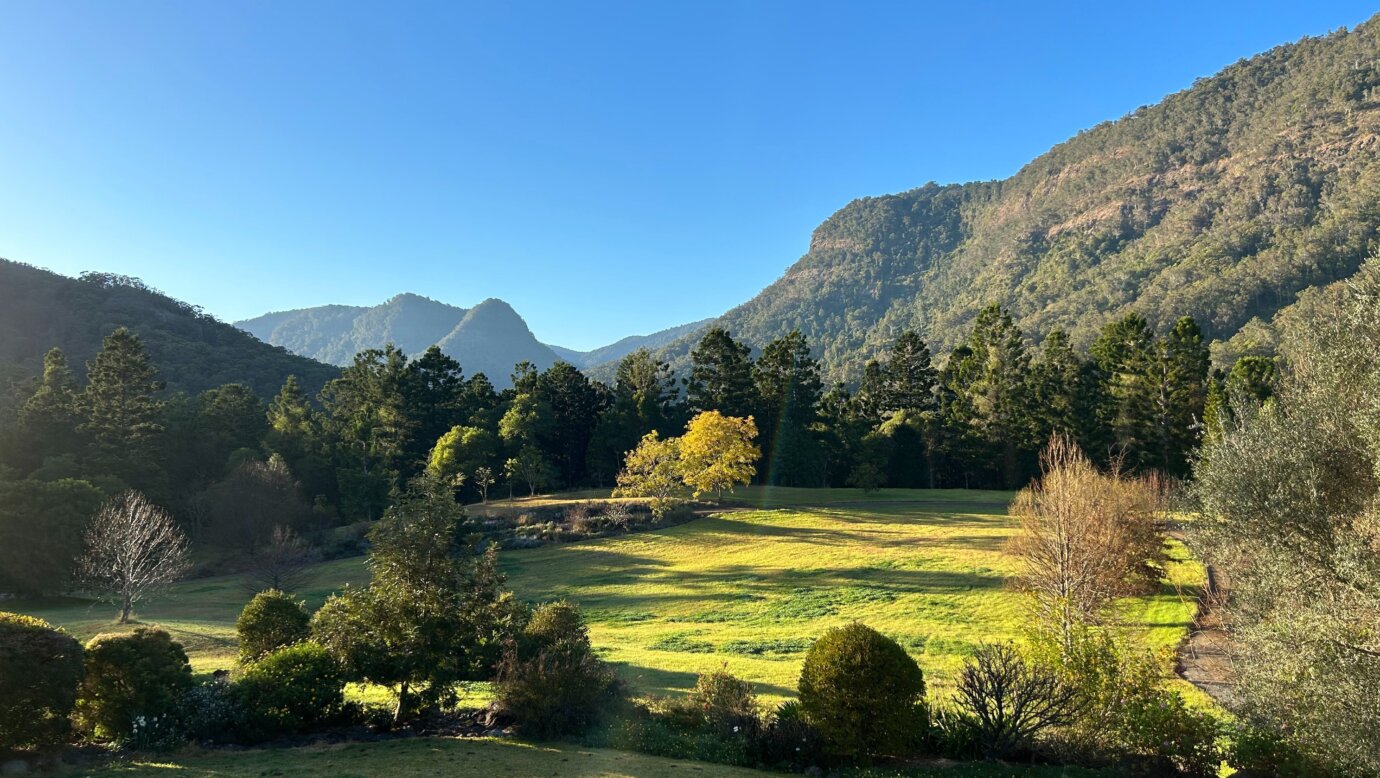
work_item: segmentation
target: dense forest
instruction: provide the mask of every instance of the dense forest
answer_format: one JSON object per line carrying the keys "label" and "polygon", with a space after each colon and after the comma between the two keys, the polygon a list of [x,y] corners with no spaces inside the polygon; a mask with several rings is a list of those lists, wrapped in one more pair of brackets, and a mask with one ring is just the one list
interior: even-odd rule
{"label": "dense forest", "polygon": [[[1160,330],[1185,313],[1196,317],[1222,368],[1244,353],[1267,354],[1271,343],[1235,334],[1267,322],[1276,311],[1293,304],[1301,291],[1352,276],[1365,258],[1380,222],[1380,158],[1375,141],[1380,124],[1380,21],[1285,45],[1233,65],[1154,105],[1090,129],[1045,153],[1007,180],[955,185],[930,184],[902,194],[856,199],[818,226],[803,257],[773,285],[715,322],[755,348],[798,328],[815,346],[826,378],[857,381],[867,357],[882,353],[901,331],[913,330],[945,349],[962,343],[982,308],[993,300],[1003,305],[1022,329],[1036,336],[1063,329],[1075,347],[1087,348],[1106,324],[1134,311]],[[677,368],[685,367],[698,336],[689,336],[661,353]]]}
{"label": "dense forest", "polygon": [[919,334],[905,331],[865,368],[858,387],[826,386],[807,339],[797,331],[768,343],[757,358],[725,329],[710,328],[693,350],[689,372],[680,377],[645,348],[623,357],[611,385],[595,381],[564,361],[543,370],[519,362],[501,392],[483,373],[467,374],[435,345],[413,359],[394,346],[364,351],[317,392],[290,375],[268,403],[246,384],[230,383],[195,393],[167,392],[159,376],[165,368],[133,330],[117,328],[83,370],[56,347],[45,356],[42,376],[20,385],[0,421],[0,531],[34,541],[11,549],[47,548],[0,565],[25,574],[0,583],[3,587],[61,589],[85,519],[101,499],[132,487],[170,509],[195,538],[225,552],[252,554],[283,528],[305,535],[352,521],[377,519],[408,481],[425,472],[443,478],[463,501],[483,499],[492,487],[509,493],[613,484],[628,455],[649,432],[673,437],[697,414],[711,410],[755,423],[758,482],[792,486],[1019,488],[1037,472],[1037,453],[1055,432],[1071,436],[1102,465],[1185,476],[1205,420],[1220,417],[1233,393],[1267,396],[1274,373],[1271,359],[1245,357],[1227,374],[1210,374],[1207,348],[1197,323],[1185,316],[1160,333],[1134,313],[1109,323],[1085,355],[1062,332],[1046,333],[1037,349],[1006,310],[994,304],[983,309],[963,344],[936,360]]}
{"label": "dense forest", "polygon": [[20,263],[0,259],[0,404],[9,393],[6,388],[14,382],[39,375],[45,353],[53,346],[62,349],[79,375],[85,363],[99,352],[104,337],[120,326],[138,332],[145,348],[159,366],[161,379],[170,390],[193,393],[228,383],[243,383],[262,396],[271,396],[289,375],[296,375],[303,386],[313,393],[338,373],[337,369],[265,344],[246,333],[207,314],[193,305],[167,297],[134,278],[105,273],[88,273],[76,280]]}

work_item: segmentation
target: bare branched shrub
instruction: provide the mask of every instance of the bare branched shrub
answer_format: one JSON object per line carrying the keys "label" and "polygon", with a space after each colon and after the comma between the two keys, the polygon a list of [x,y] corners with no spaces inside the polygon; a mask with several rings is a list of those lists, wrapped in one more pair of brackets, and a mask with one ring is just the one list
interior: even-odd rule
{"label": "bare branched shrub", "polygon": [[1062,683],[1055,672],[1027,660],[1011,645],[985,645],[978,648],[972,661],[965,666],[958,680],[957,693],[964,712],[971,717],[973,726],[986,756],[990,758],[1005,757],[1031,745],[1038,734],[1048,728],[1066,725],[1071,721],[1075,694],[1072,688]]}
{"label": "bare branched shrub", "polygon": [[605,504],[603,513],[606,519],[615,527],[621,530],[626,530],[631,523],[632,519],[632,511],[627,503],[617,500],[612,500]]}
{"label": "bare branched shrub", "polygon": [[309,577],[311,566],[320,560],[320,553],[290,528],[279,525],[274,530],[269,542],[260,547],[251,555],[246,586],[252,593],[268,590],[279,590],[285,592],[294,592],[300,589]]}
{"label": "bare branched shrub", "polygon": [[189,567],[187,539],[169,513],[155,505],[139,492],[128,491],[106,502],[93,520],[86,535],[86,551],[80,562],[81,579],[86,588],[120,607],[120,623],[127,623],[135,604],[152,596],[184,575]]}
{"label": "bare branched shrub", "polygon": [[1163,486],[1158,480],[1126,477],[1116,471],[1102,473],[1078,448],[1070,438],[1056,434],[1042,454],[1042,476],[1039,482],[1018,494],[1010,509],[1022,526],[1011,547],[1022,563],[1018,584],[1035,597],[1041,618],[1066,637],[1076,625],[1100,622],[1113,599],[1152,590],[1160,579],[1166,551],[1154,522],[1162,504]]}

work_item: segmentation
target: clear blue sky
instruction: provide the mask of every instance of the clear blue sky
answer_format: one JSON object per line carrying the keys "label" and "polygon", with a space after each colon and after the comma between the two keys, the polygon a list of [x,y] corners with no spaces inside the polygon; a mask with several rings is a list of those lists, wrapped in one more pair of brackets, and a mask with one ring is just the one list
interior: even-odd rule
{"label": "clear blue sky", "polygon": [[544,341],[581,349],[720,313],[760,291],[805,251],[812,228],[851,198],[942,182],[1006,177],[1054,143],[1103,120],[1114,119],[1244,57],[1281,43],[1363,22],[1374,9],[1357,2],[949,3],[660,2],[601,3],[13,2],[0,2],[0,255],[72,275],[91,268],[131,274],[228,320],[325,303],[373,304],[406,290],[465,306],[494,295],[510,301]]}

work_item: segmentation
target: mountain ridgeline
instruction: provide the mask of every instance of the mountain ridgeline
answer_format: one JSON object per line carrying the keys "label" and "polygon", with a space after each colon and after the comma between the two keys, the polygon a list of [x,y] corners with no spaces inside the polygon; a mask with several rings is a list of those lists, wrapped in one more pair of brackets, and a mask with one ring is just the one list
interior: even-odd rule
{"label": "mountain ridgeline", "polygon": [[527,360],[541,371],[562,360],[582,369],[616,361],[639,348],[659,348],[703,327],[708,322],[697,322],[645,336],[632,336],[586,353],[539,342],[520,315],[502,300],[488,299],[468,310],[413,294],[400,294],[378,306],[364,307],[334,305],[268,314],[235,324],[264,341],[323,362],[343,366],[350,364],[358,352],[392,343],[413,357],[434,345],[459,362],[468,375],[483,373],[499,388],[510,386],[514,365]]}
{"label": "mountain ridgeline", "polygon": [[169,390],[195,393],[227,383],[244,383],[262,397],[272,397],[289,375],[296,375],[304,389],[313,393],[339,372],[333,367],[264,343],[186,303],[161,294],[136,279],[104,273],[86,273],[78,280],[20,263],[0,259],[0,383],[34,377],[40,373],[45,352],[59,346],[77,371],[101,349],[103,339],[118,327],[127,327],[140,336]]}
{"label": "mountain ridgeline", "polygon": [[[1007,180],[949,185],[929,184],[905,193],[854,200],[814,230],[807,253],[777,281],[715,322],[756,348],[796,328],[804,332],[831,379],[857,379],[865,363],[903,330],[915,329],[937,348],[959,346],[982,307],[995,301],[1008,308],[1028,337],[1038,341],[1054,329],[1064,330],[1077,347],[1086,347],[1107,322],[1136,311],[1163,332],[1181,315],[1194,315],[1213,344],[1219,363],[1266,347],[1270,317],[1294,303],[1302,291],[1350,277],[1370,254],[1380,225],[1380,19],[1354,29],[1289,44],[1240,62],[1152,106],[1086,131],[1046,152]],[[682,369],[698,336],[686,336],[661,352]]]}

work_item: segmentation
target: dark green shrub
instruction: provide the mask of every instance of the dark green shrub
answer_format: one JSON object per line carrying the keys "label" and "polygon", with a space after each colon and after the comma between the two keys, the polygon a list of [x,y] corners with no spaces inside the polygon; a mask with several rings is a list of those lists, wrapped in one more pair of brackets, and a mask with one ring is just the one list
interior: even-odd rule
{"label": "dark green shrub", "polygon": [[142,747],[166,744],[174,740],[179,704],[192,685],[191,669],[183,649],[166,631],[138,627],[131,635],[99,635],[87,644],[85,658],[85,677],[81,685],[76,710],[78,725],[95,736]]}
{"label": "dark green shrub", "polygon": [[235,623],[239,644],[239,656],[241,662],[253,661],[274,651],[306,639],[310,633],[310,617],[302,603],[295,601],[283,592],[276,590],[267,590],[254,596],[245,607]]}
{"label": "dark green shrub", "polygon": [[741,738],[728,738],[706,727],[687,726],[677,713],[666,710],[667,706],[676,707],[682,700],[662,701],[655,709],[639,706],[629,715],[618,721],[611,734],[610,745],[616,748],[665,757],[739,766],[752,766],[755,761],[751,742]]}
{"label": "dark green shrub", "polygon": [[1183,775],[1212,777],[1219,773],[1222,756],[1217,744],[1221,729],[1220,722],[1210,713],[1189,708],[1177,692],[1160,690],[1157,694],[1133,702],[1124,712],[1121,723],[1133,753],[1157,758],[1161,763]]}
{"label": "dark green shrub", "polygon": [[821,732],[833,754],[849,757],[905,754],[923,737],[927,724],[924,703],[925,685],[922,672],[916,663],[897,643],[866,626],[857,622],[829,630],[816,642],[805,657],[799,684],[799,699],[807,719]]}
{"label": "dark green shrub", "polygon": [[234,686],[234,694],[244,712],[246,738],[256,741],[305,732],[329,722],[339,715],[344,705],[345,676],[339,665],[323,646],[310,642],[302,642],[278,650],[249,665]]}
{"label": "dark green shrub", "polygon": [[587,628],[577,606],[565,600],[538,605],[533,611],[521,635],[526,653],[534,654],[538,651],[562,644],[570,644],[588,649],[590,645]]}
{"label": "dark green shrub", "polygon": [[515,647],[510,648],[500,666],[495,690],[499,709],[516,719],[523,733],[536,738],[550,738],[584,731],[600,717],[618,694],[618,681],[612,669],[592,653],[584,623],[577,610],[567,603],[554,603],[537,608]]}
{"label": "dark green shrub", "polygon": [[825,763],[824,741],[819,731],[806,720],[798,702],[790,701],[779,706],[759,733],[756,744],[757,762],[770,768],[798,772]]}
{"label": "dark green shrub", "polygon": [[44,748],[65,742],[70,730],[69,715],[76,701],[78,688],[84,673],[82,647],[74,638],[41,620],[17,614],[0,613],[0,752],[21,748]]}
{"label": "dark green shrub", "polygon": [[953,705],[941,705],[931,709],[929,737],[931,750],[941,756],[963,761],[980,759],[984,750],[976,720]]}
{"label": "dark green shrub", "polygon": [[198,742],[227,743],[236,742],[245,724],[245,713],[238,697],[230,684],[222,680],[216,680],[209,683],[199,684],[188,690],[181,703],[183,732],[187,738]]}
{"label": "dark green shrub", "polygon": [[1231,743],[1226,760],[1240,775],[1255,778],[1322,778],[1329,774],[1300,750],[1285,733],[1243,724],[1237,726],[1231,733]]}

